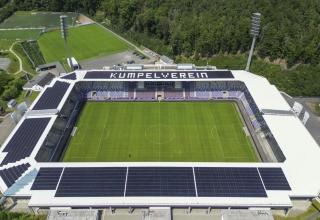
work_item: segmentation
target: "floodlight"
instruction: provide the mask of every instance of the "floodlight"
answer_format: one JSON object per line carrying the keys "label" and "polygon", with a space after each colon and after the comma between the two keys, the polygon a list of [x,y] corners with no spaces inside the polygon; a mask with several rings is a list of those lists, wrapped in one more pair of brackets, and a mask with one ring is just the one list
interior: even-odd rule
{"label": "floodlight", "polygon": [[250,34],[254,36],[253,37],[251,48],[249,54],[248,61],[247,59],[247,64],[245,70],[248,71],[249,71],[250,66],[253,53],[256,39],[258,37],[260,30],[260,25],[261,19],[260,21],[261,15],[261,14],[257,12],[252,14],[251,27]]}

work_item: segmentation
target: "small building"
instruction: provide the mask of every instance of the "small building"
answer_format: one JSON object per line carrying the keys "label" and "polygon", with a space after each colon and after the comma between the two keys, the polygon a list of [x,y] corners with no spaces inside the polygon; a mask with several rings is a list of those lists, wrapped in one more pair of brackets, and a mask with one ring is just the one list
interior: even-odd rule
{"label": "small building", "polygon": [[170,64],[168,65],[173,64],[174,64],[174,60],[164,55],[162,55],[161,57],[160,55],[160,60],[159,61],[163,64]]}
{"label": "small building", "polygon": [[63,66],[62,66],[60,62],[50,62],[52,63],[42,64],[44,65],[39,65],[36,69],[36,70],[38,73],[49,72],[57,76],[58,76],[62,73],[66,73],[66,71]]}
{"label": "small building", "polygon": [[143,70],[143,65],[137,64],[127,64],[125,67],[126,70]]}
{"label": "small building", "polygon": [[11,108],[15,108],[17,104],[17,103],[15,99],[11,99],[7,104],[8,107]]}
{"label": "small building", "polygon": [[79,63],[78,63],[74,57],[70,57],[72,58],[68,58],[67,60],[69,67],[73,69],[74,70],[80,69],[81,68]]}
{"label": "small building", "polygon": [[195,65],[193,64],[178,64],[177,66],[177,70],[194,70],[195,69]]}
{"label": "small building", "polygon": [[98,210],[90,209],[51,209],[48,216],[47,220],[97,220],[99,219],[99,215]]}
{"label": "small building", "polygon": [[56,76],[53,74],[49,72],[42,72],[44,73],[39,73],[39,74],[35,76],[23,86],[23,90],[28,90],[41,91],[45,86],[46,85],[50,84],[50,83]]}

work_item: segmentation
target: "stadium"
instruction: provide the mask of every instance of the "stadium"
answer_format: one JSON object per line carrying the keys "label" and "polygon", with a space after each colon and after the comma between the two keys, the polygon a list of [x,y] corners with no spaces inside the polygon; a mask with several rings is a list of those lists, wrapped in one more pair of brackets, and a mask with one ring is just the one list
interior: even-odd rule
{"label": "stadium", "polygon": [[120,68],[112,67],[101,70],[78,70],[54,79],[39,95],[2,146],[0,152],[0,187],[5,197],[30,198],[28,205],[32,208],[64,207],[79,208],[142,207],[177,207],[264,208],[287,209],[291,207],[293,199],[314,197],[319,194],[320,176],[317,165],[320,155],[319,147],[277,89],[263,77],[244,71],[218,70],[212,67],[201,67],[178,65],[130,65]]}

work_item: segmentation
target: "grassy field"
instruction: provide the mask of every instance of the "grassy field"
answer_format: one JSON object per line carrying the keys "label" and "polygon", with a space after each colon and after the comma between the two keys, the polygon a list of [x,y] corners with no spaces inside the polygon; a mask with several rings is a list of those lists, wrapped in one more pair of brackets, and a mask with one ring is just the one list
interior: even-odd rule
{"label": "grassy field", "polygon": [[[100,56],[111,54],[123,51],[129,49],[129,45],[124,42],[111,33],[99,26],[94,24],[95,25],[88,25],[69,29],[69,46],[73,55],[78,61]],[[66,54],[63,41],[60,31],[57,30],[43,34],[39,39],[38,42],[45,59],[47,62],[58,61],[66,61]]]}
{"label": "grassy field", "polygon": [[26,40],[37,39],[40,35],[41,30],[39,29],[33,29],[29,30],[0,30],[0,37],[1,39],[10,40]]}
{"label": "grassy field", "polygon": [[23,50],[22,45],[19,43],[18,43],[13,46],[13,49],[17,55],[21,58],[22,62],[23,69],[27,71],[27,72],[31,74],[35,74],[36,72],[28,58]]}
{"label": "grassy field", "polygon": [[3,50],[8,50],[14,42],[16,40],[10,40],[0,39],[0,51]]}
{"label": "grassy field", "polygon": [[[306,212],[304,212],[295,216],[283,217],[284,216],[274,215],[274,219],[277,220],[304,220],[308,217],[315,213],[320,212],[312,205],[311,205]],[[317,218],[316,219],[316,220],[320,220],[320,217],[319,217]]]}
{"label": "grassy field", "polygon": [[19,62],[16,56],[15,56],[11,53],[7,51],[3,52],[0,52],[0,57],[3,58],[9,58],[10,60],[10,65],[9,65],[7,70],[5,70],[9,73],[14,73],[18,71],[19,69]]}
{"label": "grassy field", "polygon": [[67,15],[68,17],[68,24],[70,25],[74,25],[78,15],[77,13],[59,12],[38,12],[22,11],[18,11],[3,22],[0,24],[0,28],[21,28],[40,27],[44,27],[48,28],[53,27],[59,27],[60,23],[60,18],[58,18],[62,15]]}
{"label": "grassy field", "polygon": [[39,92],[35,91],[31,91],[33,92],[29,95],[28,93],[30,92],[28,91],[23,90],[20,94],[15,100],[18,102],[16,103],[20,103],[25,101],[25,98],[28,94],[29,99],[31,103],[36,99],[39,94]]}
{"label": "grassy field", "polygon": [[111,162],[120,161],[176,161],[205,162],[222,161],[229,162],[234,161],[238,162],[242,161],[251,162],[257,161],[250,139],[245,134],[242,122],[235,103],[227,102],[86,102],[78,121],[76,134],[71,139],[63,161],[86,161],[90,162],[99,161]]}
{"label": "grassy field", "polygon": [[313,113],[318,116],[320,116],[320,102],[316,102],[313,101],[305,103],[308,105],[312,112]]}

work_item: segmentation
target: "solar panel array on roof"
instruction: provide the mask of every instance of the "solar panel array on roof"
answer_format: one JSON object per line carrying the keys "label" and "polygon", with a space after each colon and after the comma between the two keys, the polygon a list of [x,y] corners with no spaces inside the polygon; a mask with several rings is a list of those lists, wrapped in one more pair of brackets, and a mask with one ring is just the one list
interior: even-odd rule
{"label": "solar panel array on roof", "polygon": [[33,108],[33,110],[53,109],[56,109],[61,101],[61,100],[65,94],[70,85],[69,83],[64,82],[56,81],[53,87],[48,87],[41,96]]}
{"label": "solar panel array on roof", "polygon": [[196,180],[198,196],[201,197],[265,197],[267,196],[257,169],[257,168],[216,167],[198,167],[194,168]]}
{"label": "solar panel array on roof", "polygon": [[123,196],[124,192],[126,176],[127,168],[125,167],[76,167],[78,168],[72,167],[74,168],[65,168],[55,195],[57,197],[106,197]]}
{"label": "solar panel array on roof", "polygon": [[31,190],[55,190],[56,188],[62,172],[63,168],[51,167],[49,168],[41,168],[38,173],[36,178],[31,188]]}
{"label": "solar panel array on roof", "polygon": [[32,152],[39,139],[50,120],[50,118],[30,118],[24,120],[16,132],[10,140],[2,152],[8,152],[7,154],[1,163],[3,165],[11,162],[15,162],[29,156]]}
{"label": "solar panel array on roof", "polygon": [[179,196],[183,197],[188,196],[192,197],[196,196],[193,174],[193,171],[191,167],[130,167],[128,174],[126,190],[126,196]]}
{"label": "solar panel array on roof", "polygon": [[[267,197],[265,189],[263,185],[263,180],[267,190],[281,189],[286,190],[290,189],[281,168],[259,168],[261,175],[259,175],[258,168],[252,167],[146,167],[128,167],[128,171],[126,167],[67,167],[62,171],[63,168],[41,168],[31,190],[55,190],[58,185],[55,197],[121,197],[125,196],[130,197],[155,197],[159,196],[168,197],[229,197]],[[280,180],[280,184],[276,182]]]}
{"label": "solar panel array on roof", "polygon": [[26,163],[28,164],[24,164],[8,168],[0,171],[0,175],[7,186],[8,188],[12,186],[16,181],[30,166],[30,164]]}
{"label": "solar panel array on roof", "polygon": [[70,73],[72,74],[67,74],[67,75],[60,77],[63,79],[76,80],[76,74],[74,73]]}
{"label": "solar panel array on roof", "polygon": [[202,70],[192,70],[188,71],[178,70],[176,71],[88,71],[84,78],[87,79],[125,79],[129,80],[136,79],[155,79],[159,80],[160,79],[164,80],[187,79],[203,79],[226,78],[234,78],[232,72],[227,70],[212,71]]}
{"label": "solar panel array on roof", "polygon": [[281,168],[259,168],[259,171],[262,179],[265,186],[266,190],[291,190],[291,188]]}

